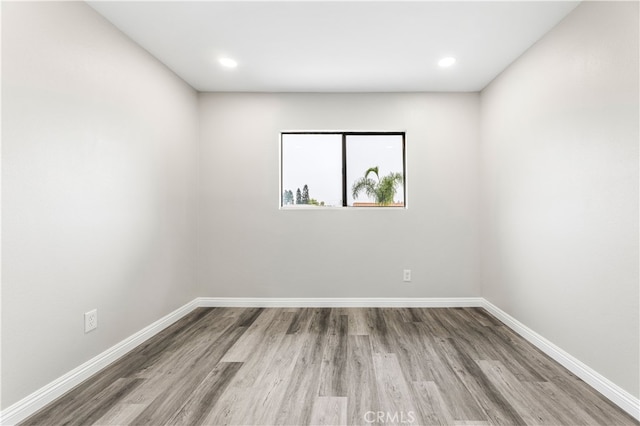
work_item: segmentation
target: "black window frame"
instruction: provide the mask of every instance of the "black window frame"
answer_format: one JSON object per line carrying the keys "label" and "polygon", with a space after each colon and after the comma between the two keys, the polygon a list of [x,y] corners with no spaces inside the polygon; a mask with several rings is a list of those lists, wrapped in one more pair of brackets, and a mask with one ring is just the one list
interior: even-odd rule
{"label": "black window frame", "polygon": [[353,208],[353,206],[348,206],[347,199],[348,199],[347,176],[347,150],[346,145],[348,136],[372,136],[385,135],[402,136],[402,152],[403,196],[404,198],[402,206],[359,206],[355,208],[396,208],[407,209],[406,176],[406,131],[280,131],[280,209],[285,208],[283,191],[284,191],[282,179],[284,166],[283,161],[283,135],[341,135],[342,153],[342,207]]}

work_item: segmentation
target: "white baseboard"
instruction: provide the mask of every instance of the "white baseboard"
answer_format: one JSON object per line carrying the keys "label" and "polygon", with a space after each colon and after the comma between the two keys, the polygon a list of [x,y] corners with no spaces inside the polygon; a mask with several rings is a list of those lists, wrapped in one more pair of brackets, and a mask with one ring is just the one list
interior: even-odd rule
{"label": "white baseboard", "polygon": [[3,410],[0,414],[0,425],[13,425],[25,419],[104,368],[126,354],[198,307],[197,300],[193,300],[105,351],[26,397]]}
{"label": "white baseboard", "polygon": [[485,299],[483,299],[482,307],[506,325],[546,354],[577,376],[611,401],[636,419],[640,421],[640,400],[632,395],[577,359],[523,324]]}
{"label": "white baseboard", "polygon": [[544,338],[486,300],[480,297],[448,298],[215,298],[201,297],[193,300],[78,367],[0,412],[0,425],[13,425],[25,419],[158,333],[174,323],[198,307],[431,307],[482,307],[541,350],[594,388],[631,415],[640,420],[640,401],[636,398],[555,345]]}
{"label": "white baseboard", "polygon": [[225,298],[202,297],[197,299],[198,306],[205,307],[286,307],[478,307],[482,306],[483,299],[479,297],[445,298]]}

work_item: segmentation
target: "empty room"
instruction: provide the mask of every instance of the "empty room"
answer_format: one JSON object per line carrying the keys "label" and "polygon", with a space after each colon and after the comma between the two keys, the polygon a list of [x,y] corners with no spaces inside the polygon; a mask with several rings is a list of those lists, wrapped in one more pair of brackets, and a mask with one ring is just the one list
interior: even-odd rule
{"label": "empty room", "polygon": [[1,362],[0,425],[640,425],[640,157],[639,1],[280,1],[1,1]]}

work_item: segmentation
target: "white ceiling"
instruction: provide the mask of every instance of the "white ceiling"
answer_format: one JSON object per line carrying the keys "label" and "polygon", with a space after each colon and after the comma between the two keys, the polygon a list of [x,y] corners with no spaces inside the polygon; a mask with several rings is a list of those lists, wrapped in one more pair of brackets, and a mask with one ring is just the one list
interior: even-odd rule
{"label": "white ceiling", "polygon": [[[549,1],[457,2],[346,1],[248,2],[243,1],[209,2],[162,1],[128,2],[88,1],[93,8],[199,91],[341,92],[448,91],[479,91],[580,3],[576,2]],[[216,60],[221,56],[230,56],[240,63],[236,69],[223,69]],[[438,68],[437,61],[446,56],[455,56],[458,62],[449,69]]]}

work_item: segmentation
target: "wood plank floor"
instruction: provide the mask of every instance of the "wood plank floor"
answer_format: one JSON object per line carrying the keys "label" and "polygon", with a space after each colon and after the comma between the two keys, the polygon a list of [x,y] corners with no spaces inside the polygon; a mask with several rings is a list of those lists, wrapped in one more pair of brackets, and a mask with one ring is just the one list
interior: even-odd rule
{"label": "wood plank floor", "polygon": [[26,425],[288,425],[393,424],[436,425],[539,425],[638,425],[636,421],[481,308],[424,309],[324,308],[263,309],[257,308],[202,308],[196,310],[22,423]]}

